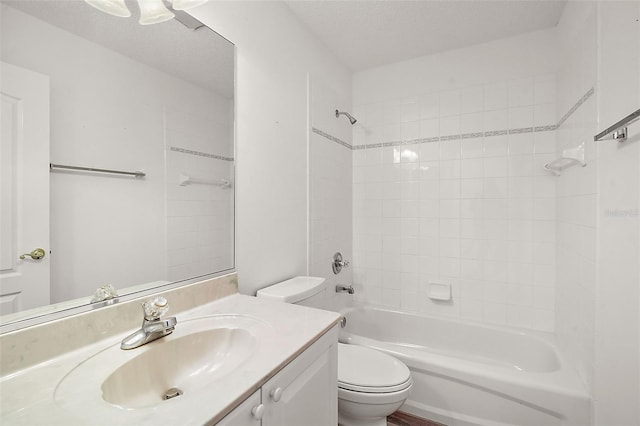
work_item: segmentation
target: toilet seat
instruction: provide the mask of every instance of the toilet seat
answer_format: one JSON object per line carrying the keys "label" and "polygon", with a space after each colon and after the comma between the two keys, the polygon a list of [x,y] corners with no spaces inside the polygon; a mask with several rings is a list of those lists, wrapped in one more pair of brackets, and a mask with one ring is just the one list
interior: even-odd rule
{"label": "toilet seat", "polygon": [[365,347],[339,343],[338,348],[338,387],[345,390],[364,393],[389,393],[401,391],[411,386],[412,382],[409,369],[403,363],[391,356],[379,351]]}
{"label": "toilet seat", "polygon": [[405,382],[394,386],[380,387],[376,387],[360,386],[352,384],[342,382],[338,381],[338,387],[341,389],[357,392],[366,393],[391,393],[401,391],[411,386],[412,382],[411,378],[406,380]]}

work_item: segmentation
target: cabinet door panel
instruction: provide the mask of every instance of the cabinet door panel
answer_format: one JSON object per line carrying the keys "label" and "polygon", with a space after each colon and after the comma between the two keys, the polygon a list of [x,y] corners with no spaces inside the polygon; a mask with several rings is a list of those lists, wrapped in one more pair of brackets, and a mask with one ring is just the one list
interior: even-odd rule
{"label": "cabinet door panel", "polygon": [[261,404],[261,390],[257,390],[248,398],[220,421],[216,424],[219,426],[261,426],[261,421],[255,418],[252,412],[253,409]]}
{"label": "cabinet door panel", "polygon": [[266,407],[262,426],[328,426],[337,424],[337,328],[333,328],[308,349],[263,386],[263,403]]}

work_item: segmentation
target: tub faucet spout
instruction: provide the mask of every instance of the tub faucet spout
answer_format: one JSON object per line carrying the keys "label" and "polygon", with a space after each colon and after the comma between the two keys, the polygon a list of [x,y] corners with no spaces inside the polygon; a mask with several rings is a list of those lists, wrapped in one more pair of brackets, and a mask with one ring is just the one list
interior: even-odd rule
{"label": "tub faucet spout", "polygon": [[352,285],[348,286],[337,285],[336,288],[336,292],[341,293],[355,294],[355,291]]}

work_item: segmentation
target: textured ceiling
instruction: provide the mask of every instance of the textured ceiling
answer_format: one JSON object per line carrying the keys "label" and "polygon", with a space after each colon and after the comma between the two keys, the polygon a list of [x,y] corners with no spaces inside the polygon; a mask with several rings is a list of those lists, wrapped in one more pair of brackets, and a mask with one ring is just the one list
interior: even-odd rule
{"label": "textured ceiling", "polygon": [[556,26],[567,0],[498,0],[494,1],[482,0],[469,1],[447,0],[436,1],[432,0],[407,1],[401,0],[325,1],[317,0],[303,1],[288,0],[287,4],[293,12],[346,66],[355,71],[363,70],[381,65],[481,43],[537,30]]}
{"label": "textured ceiling", "polygon": [[207,88],[229,99],[233,98],[234,78],[234,49],[232,44],[206,27],[191,31],[175,20],[152,25],[142,26],[138,24],[138,8],[134,1],[127,0],[127,4],[132,12],[132,17],[128,18],[115,17],[99,11],[82,1],[56,0],[2,0],[3,3],[20,10],[42,20],[122,54],[154,68],[202,87]]}

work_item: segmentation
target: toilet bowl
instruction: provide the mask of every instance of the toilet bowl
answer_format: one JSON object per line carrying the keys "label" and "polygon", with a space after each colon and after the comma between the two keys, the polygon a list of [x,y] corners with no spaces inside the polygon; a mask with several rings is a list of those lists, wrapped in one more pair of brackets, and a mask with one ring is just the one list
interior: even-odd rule
{"label": "toilet bowl", "polygon": [[[391,356],[367,347],[338,343],[338,421],[340,426],[386,426],[386,417],[401,407],[408,396],[412,386],[412,381],[408,367]],[[262,289],[257,292],[257,297],[309,306],[317,302],[325,288],[324,279],[315,277],[296,277]]]}
{"label": "toilet bowl", "polygon": [[412,386],[412,382],[409,370],[402,362],[388,355],[370,348],[339,343],[338,348],[338,407],[339,425],[344,426],[386,426],[386,417],[398,409],[407,398]]}

